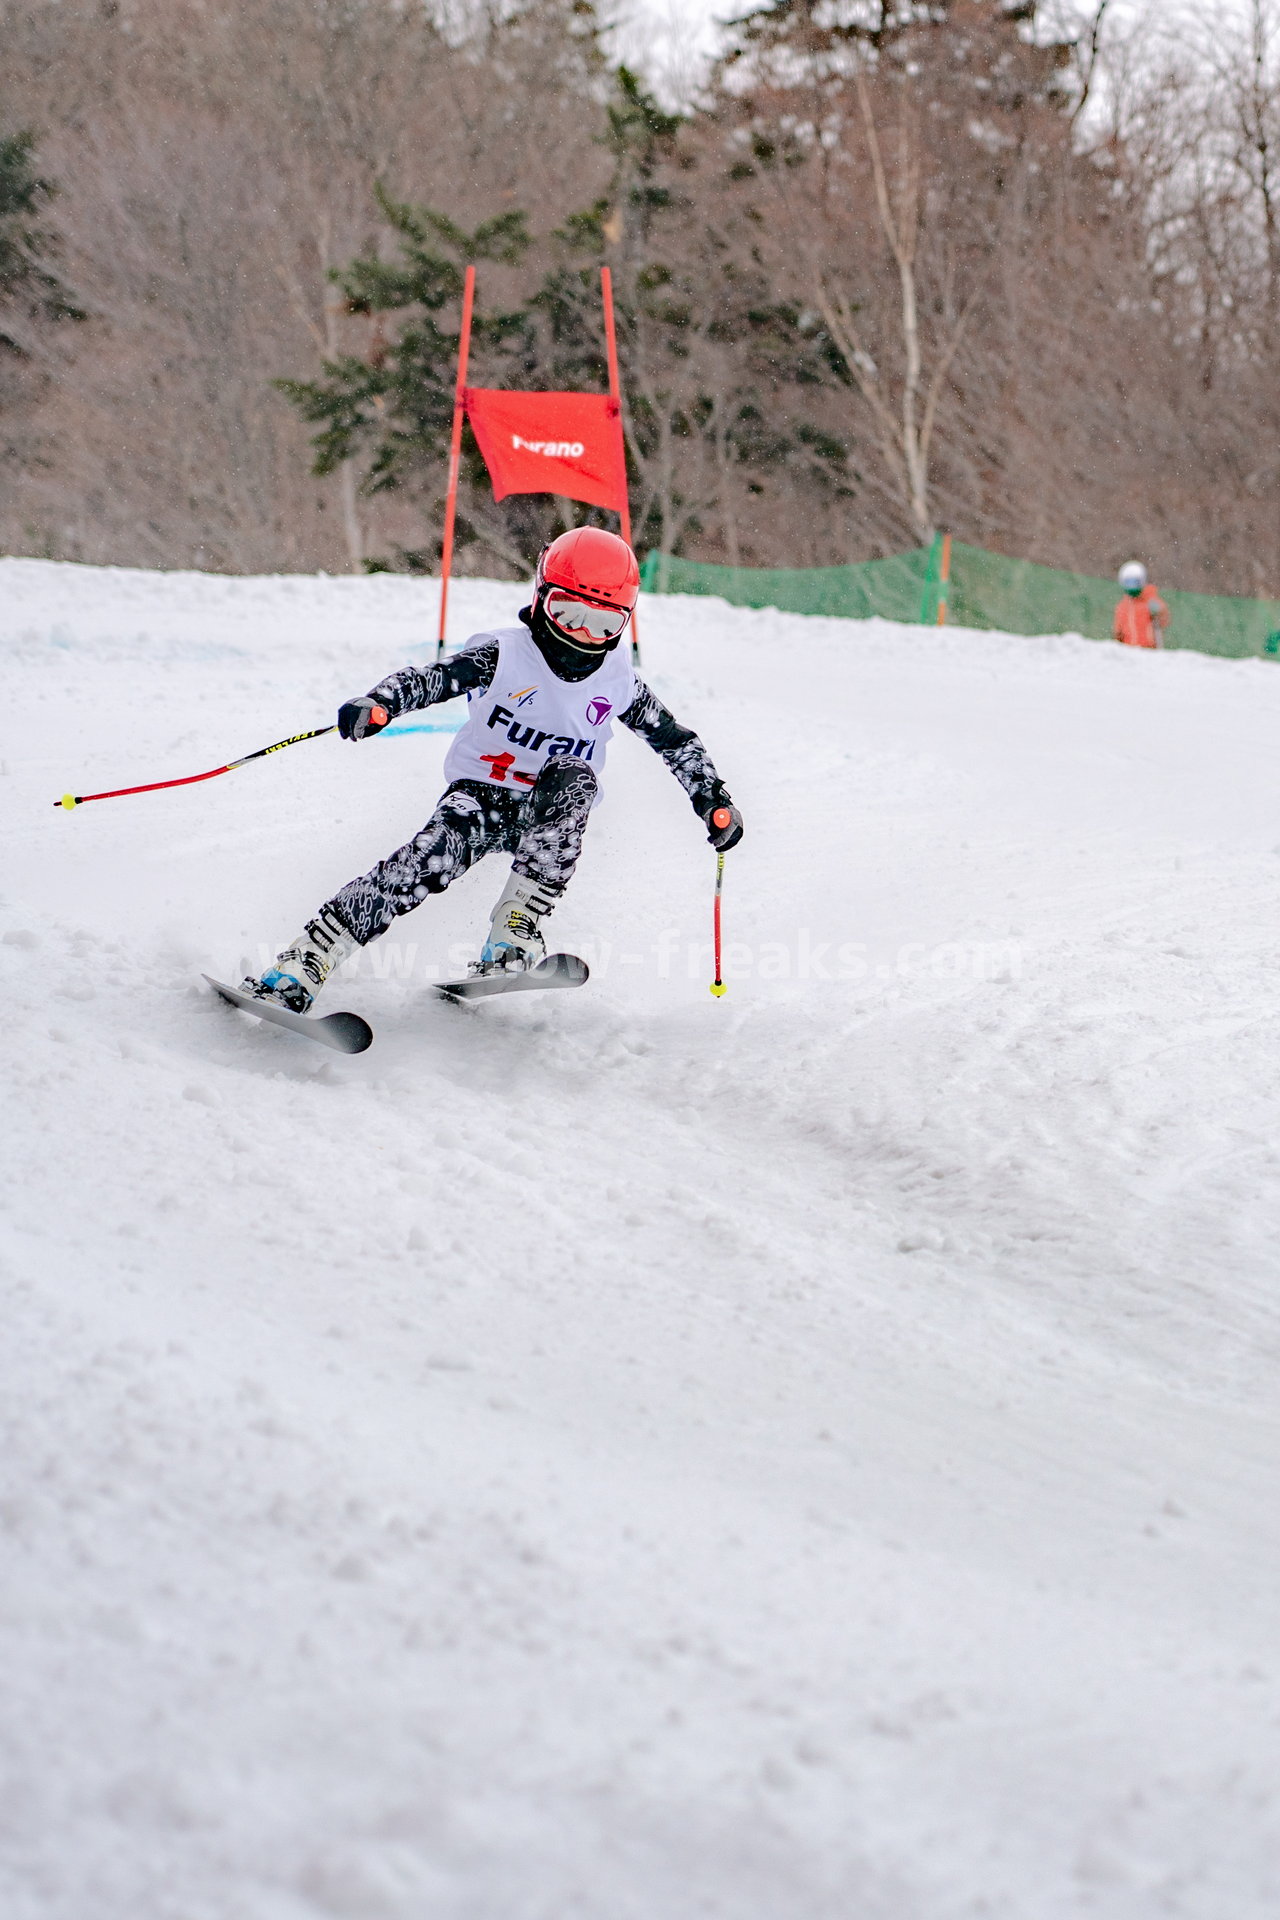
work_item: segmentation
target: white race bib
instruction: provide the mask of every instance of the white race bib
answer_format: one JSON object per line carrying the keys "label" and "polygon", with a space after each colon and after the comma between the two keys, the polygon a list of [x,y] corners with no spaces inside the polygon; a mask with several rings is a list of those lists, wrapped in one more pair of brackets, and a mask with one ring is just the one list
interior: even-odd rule
{"label": "white race bib", "polygon": [[635,696],[637,682],[622,640],[590,677],[579,683],[563,682],[552,673],[525,626],[474,636],[499,642],[497,667],[488,689],[468,694],[468,717],[462,730],[453,739],[443,769],[448,780],[468,779],[528,791],[550,759],[574,754],[602,773],[613,720],[629,707]]}

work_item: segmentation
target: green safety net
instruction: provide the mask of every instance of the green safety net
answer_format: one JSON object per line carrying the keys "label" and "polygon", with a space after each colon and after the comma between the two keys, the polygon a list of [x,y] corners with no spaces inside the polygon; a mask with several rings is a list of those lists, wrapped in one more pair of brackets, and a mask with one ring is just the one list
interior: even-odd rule
{"label": "green safety net", "polygon": [[[650,551],[642,567],[642,585],[650,591],[717,596],[732,604],[807,614],[864,618],[876,616],[898,622],[935,624],[944,598],[946,624],[1031,635],[1074,633],[1097,639],[1110,639],[1119,590],[1115,582],[1007,558],[953,540],[949,581],[941,582],[941,539],[930,548],[869,562],[815,569],[759,569],[700,563]],[[1163,645],[1236,657],[1280,655],[1280,603],[1160,589],[1172,615]]]}

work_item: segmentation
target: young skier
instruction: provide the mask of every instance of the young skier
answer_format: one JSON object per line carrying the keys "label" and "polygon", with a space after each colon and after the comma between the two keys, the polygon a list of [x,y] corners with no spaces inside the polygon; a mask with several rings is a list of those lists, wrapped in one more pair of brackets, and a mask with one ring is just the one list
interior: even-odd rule
{"label": "young skier", "polygon": [[406,667],[339,709],[338,726],[344,740],[364,740],[401,714],[467,694],[469,713],[445,760],[448,785],[429,821],[411,841],[333,895],[260,977],[242,982],[244,992],[305,1014],[335,967],[491,851],[515,855],[474,973],[527,970],[545,956],[540,923],[563,893],[577,861],[589,813],[600,797],[599,778],[615,719],[646,740],[683,784],[716,849],[732,848],[742,838],[743,822],[698,736],[680,725],[637,675],[619,646],[640,592],[637,562],[627,542],[604,529],[580,528],[559,536],[539,557],[532,604],[519,612],[520,625],[478,633],[454,657],[428,668]]}

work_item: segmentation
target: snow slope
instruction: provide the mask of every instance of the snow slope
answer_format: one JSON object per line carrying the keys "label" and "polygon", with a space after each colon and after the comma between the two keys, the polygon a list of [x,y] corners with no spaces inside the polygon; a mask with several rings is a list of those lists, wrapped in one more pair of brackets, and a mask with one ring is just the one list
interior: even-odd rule
{"label": "snow slope", "polygon": [[[423,648],[436,590],[401,578],[236,580],[0,562],[0,642],[6,662],[1,973],[8,1016],[0,1340],[0,1912],[16,1920],[907,1920],[1271,1916],[1280,1908],[1280,1661],[1276,1379],[1280,1238],[1280,822],[1275,814],[1280,675],[1271,664],[745,612],[694,599],[645,604],[646,668],[677,712],[702,729],[748,820],[728,867],[725,933],[740,948],[725,1000],[707,994],[712,857],[676,783],[626,735],[555,938],[595,962],[584,992],[462,1010],[436,1000],[428,979],[475,946],[502,875],[493,861],[416,914],[328,991],[375,1022],[375,1048],[342,1060],[214,1002],[198,976],[270,954],[334,887],[419,827],[438,791],[441,735],[310,743],[205,785],[61,812],[57,795],[190,773],[330,718],[336,704]],[[514,610],[509,586],[461,584],[458,633]]]}

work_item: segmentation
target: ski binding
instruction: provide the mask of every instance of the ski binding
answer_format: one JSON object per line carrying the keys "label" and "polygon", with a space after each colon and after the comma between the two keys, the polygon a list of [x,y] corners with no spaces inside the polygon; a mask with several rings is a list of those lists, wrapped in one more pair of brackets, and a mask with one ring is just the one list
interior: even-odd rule
{"label": "ski binding", "polygon": [[506,972],[499,970],[485,974],[473,974],[464,979],[436,983],[437,992],[456,1000],[471,1000],[514,992],[579,987],[585,984],[589,977],[588,965],[577,955],[556,953],[547,956],[534,967],[525,971]]}

